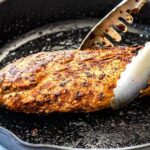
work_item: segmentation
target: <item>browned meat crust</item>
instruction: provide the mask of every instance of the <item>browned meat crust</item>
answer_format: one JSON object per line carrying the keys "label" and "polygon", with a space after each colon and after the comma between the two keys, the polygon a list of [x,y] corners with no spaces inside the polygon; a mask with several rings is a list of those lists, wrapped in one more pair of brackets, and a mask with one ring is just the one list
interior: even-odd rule
{"label": "browned meat crust", "polygon": [[79,111],[90,112],[110,107],[110,101],[113,94],[113,90],[116,85],[116,82],[120,76],[121,72],[125,69],[126,64],[130,62],[133,56],[135,55],[139,48],[131,47],[123,48],[125,47],[115,47],[117,48],[101,49],[89,49],[82,51],[77,50],[73,51],[42,52],[21,59],[7,66],[0,71],[0,104],[6,107],[11,110],[16,111],[28,113],[41,113],[62,112]]}

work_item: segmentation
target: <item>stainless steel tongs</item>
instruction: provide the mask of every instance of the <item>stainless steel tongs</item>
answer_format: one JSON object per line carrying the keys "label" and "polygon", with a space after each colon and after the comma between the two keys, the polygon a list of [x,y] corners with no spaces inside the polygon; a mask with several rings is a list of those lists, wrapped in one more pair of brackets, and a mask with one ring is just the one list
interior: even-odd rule
{"label": "stainless steel tongs", "polygon": [[148,0],[124,0],[119,4],[109,13],[97,24],[94,27],[85,38],[79,48],[79,49],[83,50],[89,48],[96,47],[100,45],[103,46],[112,46],[113,44],[110,40],[110,38],[117,42],[121,41],[121,36],[118,31],[126,32],[127,30],[127,25],[124,23],[132,24],[133,20],[132,14],[138,13],[139,11],[144,5]]}
{"label": "stainless steel tongs", "polygon": [[[123,32],[127,32],[127,27],[126,23],[132,24],[133,20],[132,14],[134,13],[138,13],[139,11],[144,5],[148,0],[124,0],[118,5],[108,14],[92,29],[83,41],[79,49],[82,50],[90,48],[92,48],[100,46],[113,46],[113,44],[110,38],[117,42],[121,41],[121,36],[118,31],[119,30]],[[112,98],[111,105],[114,109],[120,108],[126,105],[131,102],[134,98],[136,98],[145,87],[147,83],[150,78],[150,42],[145,45],[145,46],[142,50],[141,49],[137,55],[138,56],[133,57],[131,63],[127,65],[125,71],[121,73],[121,76],[117,83],[116,87],[114,90],[114,97]]]}

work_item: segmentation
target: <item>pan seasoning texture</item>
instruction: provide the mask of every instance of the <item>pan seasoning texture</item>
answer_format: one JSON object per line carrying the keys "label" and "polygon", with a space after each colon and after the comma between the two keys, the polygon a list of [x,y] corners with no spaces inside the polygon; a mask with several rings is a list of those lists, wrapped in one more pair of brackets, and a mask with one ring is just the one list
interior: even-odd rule
{"label": "pan seasoning texture", "polygon": [[[0,125],[8,129],[14,133],[20,138],[25,141],[33,143],[40,143],[58,145],[68,146],[82,148],[99,148],[122,147],[148,143],[150,140],[150,103],[148,97],[142,100],[136,101],[130,105],[126,108],[122,110],[113,111],[109,109],[97,112],[91,113],[70,113],[66,114],[58,113],[45,116],[27,115],[19,113],[14,113],[6,110],[2,108],[0,110]],[[87,26],[80,28],[69,29],[63,32],[58,31],[47,35],[43,35],[43,32],[39,31],[40,37],[31,41],[27,42],[23,45],[17,48],[13,51],[9,51],[1,61],[1,68],[7,64],[22,56],[26,56],[30,54],[38,52],[42,50],[43,51],[70,49],[74,49],[78,47],[83,38],[91,28]],[[123,43],[129,45],[136,45],[143,44],[147,41],[149,37],[144,37],[144,35],[140,35],[128,34],[124,39]]]}

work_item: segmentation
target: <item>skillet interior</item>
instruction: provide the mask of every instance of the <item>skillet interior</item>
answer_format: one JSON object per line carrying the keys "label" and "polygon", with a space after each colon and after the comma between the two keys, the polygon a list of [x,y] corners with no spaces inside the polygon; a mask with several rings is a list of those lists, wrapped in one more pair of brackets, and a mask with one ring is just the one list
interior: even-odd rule
{"label": "skillet interior", "polygon": [[[48,144],[87,148],[95,147],[104,148],[117,147],[121,147],[135,145],[144,143],[148,143],[150,140],[150,105],[149,98],[145,98],[145,99],[135,102],[128,107],[122,110],[114,111],[110,110],[106,110],[98,112],[85,114],[81,113],[75,114],[76,113],[60,114],[52,114],[48,116],[43,116],[27,115],[10,112],[0,108],[0,125],[10,130],[14,133],[20,138],[28,142],[35,143],[46,143]],[[76,25],[73,25],[74,21],[67,22],[67,24],[74,28],[67,28],[66,31],[62,32],[63,28],[66,24],[66,22],[63,22],[56,24],[55,23],[31,32],[33,36],[34,34],[39,35],[40,38],[30,41],[19,47],[18,48],[15,42],[6,46],[2,44],[8,41],[8,33],[4,33],[6,38],[2,39],[1,45],[2,46],[2,54],[3,58],[0,63],[0,67],[4,66],[15,59],[24,56],[43,50],[68,49],[74,49],[78,47],[83,38],[87,33],[92,25],[90,25],[94,23],[98,20],[83,20],[82,23],[82,27],[78,27],[76,26],[82,22],[77,20]],[[127,34],[124,38],[123,44],[129,44],[131,45],[142,44],[149,40],[148,31],[150,30],[149,26],[142,26],[138,27],[141,28],[148,34],[142,35]],[[45,36],[42,31],[44,31],[48,28],[51,28],[51,26],[59,27],[57,30]],[[27,39],[32,36],[28,34],[24,36],[18,36],[18,40]],[[19,31],[17,33],[13,33],[13,39],[15,34],[16,35]],[[9,51],[9,49],[14,49],[13,51]],[[3,53],[4,52],[10,52],[8,53]]]}

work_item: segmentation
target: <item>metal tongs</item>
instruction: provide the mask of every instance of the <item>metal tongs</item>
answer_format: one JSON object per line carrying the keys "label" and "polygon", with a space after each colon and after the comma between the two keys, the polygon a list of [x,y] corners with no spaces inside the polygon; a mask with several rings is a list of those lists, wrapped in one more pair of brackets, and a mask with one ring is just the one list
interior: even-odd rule
{"label": "metal tongs", "polygon": [[94,26],[92,30],[90,31],[81,44],[79,48],[80,50],[84,50],[84,49],[96,47],[100,45],[103,46],[113,46],[113,44],[110,40],[110,38],[117,42],[121,41],[121,36],[118,31],[127,32],[127,25],[124,23],[132,24],[133,20],[133,18],[131,14],[137,14],[140,10],[145,4],[148,0],[124,0],[119,4],[110,12],[98,23]]}
{"label": "metal tongs", "polygon": [[[99,22],[89,33],[83,41],[79,49],[82,50],[101,46],[105,47],[106,46],[113,46],[113,40],[117,42],[121,41],[121,36],[118,31],[127,32],[128,27],[127,27],[126,23],[131,24],[132,24],[133,20],[132,14],[138,13],[140,9],[144,6],[148,0],[124,0],[118,5]],[[150,78],[150,42],[145,45],[145,47],[141,50],[140,50],[137,56],[133,57],[131,63],[127,65],[125,71],[123,72],[122,73],[120,78],[117,83],[116,87],[114,90],[114,96],[112,99],[111,104],[112,108],[117,109],[127,105],[129,103],[135,98],[139,95],[143,88],[146,87],[147,83]]]}

